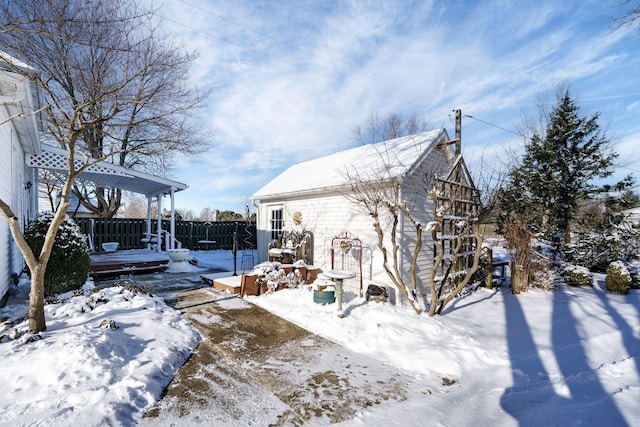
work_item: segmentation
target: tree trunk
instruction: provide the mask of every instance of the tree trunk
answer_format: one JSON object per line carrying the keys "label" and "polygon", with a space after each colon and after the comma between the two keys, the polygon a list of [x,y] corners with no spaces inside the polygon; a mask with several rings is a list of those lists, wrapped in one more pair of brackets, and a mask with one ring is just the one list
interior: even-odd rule
{"label": "tree trunk", "polygon": [[31,271],[31,287],[29,297],[30,302],[29,311],[29,332],[36,333],[46,331],[46,326],[44,308],[44,280],[46,269],[42,265],[38,265],[38,267]]}
{"label": "tree trunk", "polygon": [[520,263],[516,260],[511,262],[512,269],[511,274],[511,285],[513,294],[518,294],[526,292],[528,288],[529,282],[529,267],[528,262]]}
{"label": "tree trunk", "polygon": [[[377,245],[382,254],[383,260],[383,267],[388,276],[391,280],[395,287],[399,289],[407,299],[416,313],[420,315],[422,311],[419,306],[412,292],[409,291],[403,282],[397,268],[397,258],[394,258],[394,269],[392,271],[388,263],[388,254],[387,249],[384,244],[384,233],[380,225],[378,213],[374,213],[371,215],[374,219],[374,228],[378,237],[378,241]],[[396,247],[396,242],[394,241],[392,246]],[[394,228],[398,222],[396,218]]]}
{"label": "tree trunk", "polygon": [[440,266],[444,257],[444,249],[442,243],[437,239],[437,235],[435,231],[432,231],[432,237],[433,241],[436,248],[436,258],[433,264],[430,274],[430,284],[431,298],[429,312],[429,317],[433,317],[436,313],[439,296],[438,290],[436,288],[435,282],[435,278],[437,271],[438,266]]}
{"label": "tree trunk", "polygon": [[482,234],[478,234],[475,254],[473,264],[471,268],[467,271],[464,278],[458,285],[455,290],[448,295],[441,304],[437,310],[437,314],[441,314],[447,304],[451,302],[462,290],[470,281],[472,279],[479,267],[480,259],[482,252],[483,236]]}
{"label": "tree trunk", "polygon": [[32,276],[31,283],[29,317],[29,331],[35,333],[45,331],[46,327],[44,312],[44,276],[46,269],[46,263],[49,257],[45,256],[46,261],[44,263],[38,259],[29,246],[20,228],[20,224],[19,220],[10,207],[0,198],[0,210],[7,220],[13,237],[24,258]]}

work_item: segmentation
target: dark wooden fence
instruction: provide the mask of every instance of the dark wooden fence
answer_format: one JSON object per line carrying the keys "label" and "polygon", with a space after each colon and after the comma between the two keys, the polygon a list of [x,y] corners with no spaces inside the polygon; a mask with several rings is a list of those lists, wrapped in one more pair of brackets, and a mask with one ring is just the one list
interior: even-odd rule
{"label": "dark wooden fence", "polygon": [[[190,221],[176,221],[175,232],[175,238],[182,243],[182,247],[193,250],[220,249],[231,250],[233,246],[235,236],[237,241],[238,249],[256,248],[256,223],[248,223],[241,221],[204,222]],[[119,242],[119,249],[141,249],[147,246],[142,240],[146,231],[146,219],[130,219],[116,218],[108,219],[74,218],[75,222],[79,225],[83,234],[93,235],[94,249],[99,250],[103,242]],[[170,224],[169,220],[162,220],[162,230],[170,231]],[[151,233],[157,232],[157,220],[151,220]],[[206,245],[198,242],[203,240],[216,241],[213,245]]]}

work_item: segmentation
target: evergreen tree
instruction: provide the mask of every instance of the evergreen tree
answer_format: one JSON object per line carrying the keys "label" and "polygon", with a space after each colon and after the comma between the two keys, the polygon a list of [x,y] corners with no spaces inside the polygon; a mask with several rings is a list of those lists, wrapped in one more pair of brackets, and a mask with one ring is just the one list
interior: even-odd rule
{"label": "evergreen tree", "polygon": [[614,190],[621,191],[632,185],[633,180],[630,176],[614,186],[595,183],[596,179],[609,177],[613,172],[614,161],[618,155],[610,149],[610,142],[598,125],[599,113],[589,117],[580,115],[580,111],[571,96],[569,89],[558,92],[557,103],[544,119],[546,124],[541,131],[534,131],[525,144],[525,152],[520,162],[511,169],[501,199],[501,212],[498,219],[498,229],[502,227],[506,219],[515,214],[527,221],[532,230],[560,244],[569,242],[572,224],[576,216],[579,200],[588,199],[598,194],[606,193]]}
{"label": "evergreen tree", "polygon": [[614,196],[608,196],[604,203],[607,210],[614,212],[620,212],[626,210],[635,208],[640,207],[640,196],[636,193],[629,189],[626,190],[620,195],[618,197]]}

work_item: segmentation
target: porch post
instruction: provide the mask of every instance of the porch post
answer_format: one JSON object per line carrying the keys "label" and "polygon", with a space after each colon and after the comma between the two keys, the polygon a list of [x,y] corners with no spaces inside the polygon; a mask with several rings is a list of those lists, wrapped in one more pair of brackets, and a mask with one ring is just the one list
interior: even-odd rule
{"label": "porch post", "polygon": [[151,214],[152,196],[147,196],[147,211],[146,230],[147,236],[146,236],[149,240],[147,243],[147,249],[151,249]]}
{"label": "porch post", "polygon": [[161,225],[162,217],[162,194],[158,194],[156,195],[157,203],[157,221],[158,219],[157,228],[157,244],[158,242],[157,251],[161,253],[162,235],[162,223]]}
{"label": "porch post", "polygon": [[31,178],[30,180],[32,184],[32,186],[29,192],[30,198],[29,203],[28,220],[34,219],[37,214],[39,210],[38,201],[39,203],[38,190],[39,185],[38,177],[37,168],[30,168]]}
{"label": "porch post", "polygon": [[171,232],[170,247],[171,249],[175,249],[175,211],[174,196],[175,192],[173,188],[170,191],[171,212],[170,221],[170,234]]}

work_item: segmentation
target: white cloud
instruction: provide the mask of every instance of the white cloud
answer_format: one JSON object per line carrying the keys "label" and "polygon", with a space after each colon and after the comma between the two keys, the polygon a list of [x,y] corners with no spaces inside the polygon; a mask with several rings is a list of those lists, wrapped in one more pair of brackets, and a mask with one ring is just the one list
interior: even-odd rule
{"label": "white cloud", "polygon": [[[499,127],[513,129],[520,124],[522,111],[534,106],[539,93],[553,91],[558,83],[572,83],[578,98],[588,99],[588,111],[609,111],[616,126],[638,111],[637,96],[607,100],[608,95],[640,93],[640,84],[630,70],[637,69],[639,59],[629,56],[629,46],[636,46],[640,36],[628,31],[610,32],[610,9],[595,1],[563,6],[554,1],[533,2],[485,1],[473,5],[436,2],[286,2],[204,2],[167,0],[158,13],[171,19],[163,23],[201,54],[190,77],[213,90],[208,103],[206,125],[215,129],[217,149],[195,161],[188,176],[194,193],[226,193],[229,200],[258,189],[282,169],[294,163],[353,146],[352,130],[372,113],[403,112],[423,114],[432,125],[452,127],[448,116],[454,107]],[[463,135],[469,146],[490,147],[513,143],[514,135],[466,118]],[[204,166],[220,172],[206,179],[198,171]],[[612,111],[621,111],[621,117],[612,115]]]}

